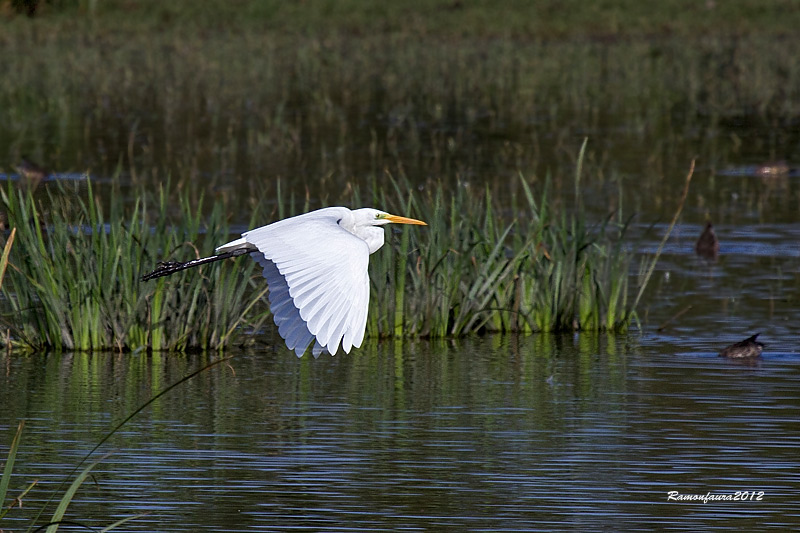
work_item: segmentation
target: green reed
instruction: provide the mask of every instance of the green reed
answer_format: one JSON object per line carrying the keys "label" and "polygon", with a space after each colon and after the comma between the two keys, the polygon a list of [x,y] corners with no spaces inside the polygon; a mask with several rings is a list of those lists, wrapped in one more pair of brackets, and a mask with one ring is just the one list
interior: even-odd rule
{"label": "green reed", "polygon": [[89,181],[81,194],[58,182],[41,197],[23,189],[16,190],[10,185],[1,193],[10,226],[17,231],[3,285],[2,325],[10,335],[8,342],[38,349],[72,350],[189,349],[218,347],[228,342],[237,325],[243,325],[245,311],[253,311],[251,299],[257,299],[258,291],[250,291],[250,275],[254,269],[253,263],[243,262],[234,269],[209,268],[191,276],[177,274],[169,281],[142,283],[139,278],[160,260],[213,253],[213,248],[228,237],[227,223],[219,204],[203,217],[202,205],[192,206],[187,194],[162,189],[158,194],[142,193],[132,206],[126,207],[118,190],[111,194],[105,209],[95,195]]}
{"label": "green reed", "polygon": [[[268,321],[266,286],[254,262],[246,258],[214,264],[148,282],[139,279],[161,260],[182,260],[209,255],[230,237],[222,202],[216,202],[206,213],[201,202],[193,205],[187,193],[164,187],[155,195],[138,188],[139,198],[126,207],[118,190],[110,195],[104,209],[89,182],[82,193],[58,183],[41,198],[10,185],[1,195],[17,240],[7,249],[8,265],[3,286],[2,320],[12,343],[58,350],[208,349],[228,345],[245,331],[259,331]],[[588,330],[625,330],[635,310],[628,301],[629,255],[624,242],[625,225],[609,219],[590,225],[580,204],[580,163],[575,177],[577,210],[554,209],[555,200],[547,185],[537,197],[524,177],[519,178],[525,199],[510,210],[498,207],[489,187],[476,191],[464,185],[453,190],[432,185],[421,192],[405,182],[390,179],[388,187],[375,186],[371,201],[363,202],[358,187],[353,187],[347,206],[374,205],[425,220],[430,226],[392,230],[387,236],[387,246],[371,258],[372,295],[368,321],[368,335],[442,337],[488,332],[516,332]],[[275,211],[289,215],[296,213],[294,196],[288,202],[279,197]],[[269,222],[252,218],[251,227]]]}
{"label": "green reed", "polygon": [[554,212],[550,206],[552,200],[547,187],[537,200],[526,180],[519,178],[525,193],[525,202],[510,214],[503,213],[492,199],[490,189],[474,192],[462,187],[447,198],[444,188],[436,187],[424,194],[414,193],[412,188],[395,183],[393,194],[381,193],[374,196],[373,203],[412,213],[429,224],[428,228],[405,228],[387,238],[391,251],[377,252],[371,260],[372,297],[367,332],[373,336],[401,336],[446,337],[485,332],[515,332],[593,330],[624,331],[635,314],[628,297],[630,258],[624,239],[626,225],[608,219],[591,226],[580,209],[572,215]]}

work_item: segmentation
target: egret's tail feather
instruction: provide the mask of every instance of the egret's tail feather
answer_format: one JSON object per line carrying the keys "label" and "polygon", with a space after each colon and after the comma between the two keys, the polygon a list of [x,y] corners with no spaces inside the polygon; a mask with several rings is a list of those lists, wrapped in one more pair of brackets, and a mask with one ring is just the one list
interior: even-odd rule
{"label": "egret's tail feather", "polygon": [[184,262],[171,261],[163,262],[159,262],[155,270],[142,276],[142,281],[147,281],[152,279],[169,275],[186,269],[229,258],[234,257],[248,253],[248,249],[242,248],[216,255]]}

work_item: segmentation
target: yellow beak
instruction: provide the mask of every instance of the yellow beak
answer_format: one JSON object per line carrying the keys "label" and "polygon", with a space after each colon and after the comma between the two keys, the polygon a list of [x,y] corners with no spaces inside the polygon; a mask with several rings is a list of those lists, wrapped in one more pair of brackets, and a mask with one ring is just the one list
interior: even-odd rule
{"label": "yellow beak", "polygon": [[427,223],[419,220],[390,214],[383,217],[393,223],[407,224],[420,225],[427,225]]}

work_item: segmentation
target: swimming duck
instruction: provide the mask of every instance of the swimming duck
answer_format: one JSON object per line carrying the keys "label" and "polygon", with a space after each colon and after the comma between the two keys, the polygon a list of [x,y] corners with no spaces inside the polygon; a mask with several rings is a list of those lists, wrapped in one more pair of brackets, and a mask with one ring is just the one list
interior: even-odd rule
{"label": "swimming duck", "polygon": [[695,245],[695,250],[698,255],[708,260],[714,261],[718,258],[719,250],[719,241],[714,231],[712,223],[708,221],[703,232],[702,232]]}
{"label": "swimming duck", "polygon": [[733,358],[751,358],[760,357],[764,346],[764,344],[756,340],[760,333],[756,333],[756,334],[742,341],[733,344],[723,349],[719,354],[720,357]]}

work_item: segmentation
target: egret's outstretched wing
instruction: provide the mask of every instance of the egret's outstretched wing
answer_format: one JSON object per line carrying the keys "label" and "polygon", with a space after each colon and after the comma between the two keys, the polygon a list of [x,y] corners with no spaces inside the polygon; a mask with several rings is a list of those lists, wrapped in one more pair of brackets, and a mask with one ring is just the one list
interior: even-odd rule
{"label": "egret's outstretched wing", "polygon": [[366,243],[337,224],[339,217],[335,208],[315,212],[313,216],[307,215],[284,220],[243,234],[243,239],[259,250],[251,254],[263,268],[270,290],[270,306],[277,326],[288,347],[301,356],[312,341],[316,340],[313,351],[316,356],[324,350],[335,355],[340,344],[346,353],[354,346],[360,346],[364,336],[369,298],[368,260],[370,252]]}

